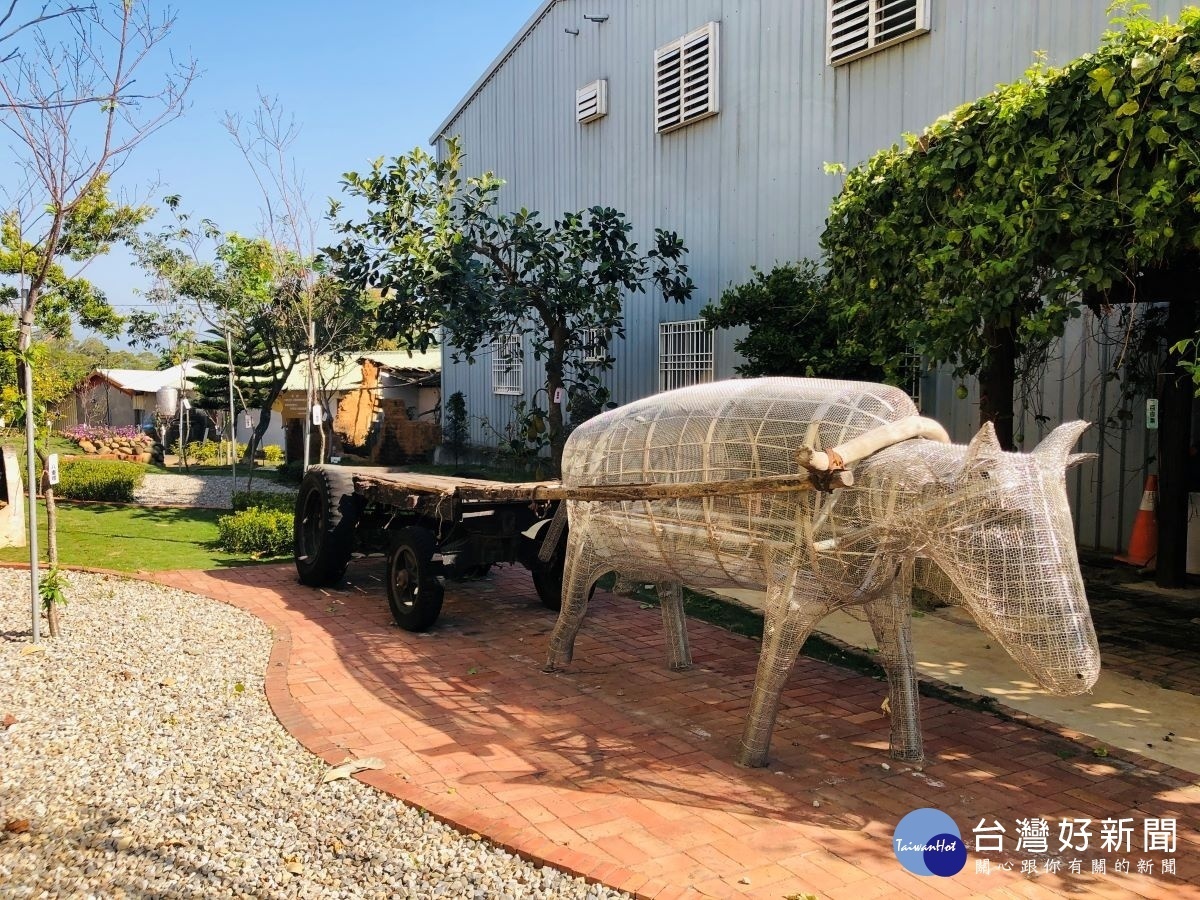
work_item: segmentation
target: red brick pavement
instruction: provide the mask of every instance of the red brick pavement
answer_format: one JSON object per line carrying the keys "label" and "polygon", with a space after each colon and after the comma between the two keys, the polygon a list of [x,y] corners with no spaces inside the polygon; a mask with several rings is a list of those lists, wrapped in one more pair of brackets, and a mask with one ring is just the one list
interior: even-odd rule
{"label": "red brick pavement", "polygon": [[[919,897],[1200,897],[1200,791],[1189,774],[1152,763],[1098,758],[1059,735],[925,698],[923,718],[928,764],[923,773],[889,760],[880,681],[803,657],[788,684],[767,770],[741,770],[732,761],[749,700],[757,653],[755,642],[698,621],[690,625],[695,668],[679,674],[666,669],[659,612],[598,591],[568,671],[550,676],[539,671],[555,616],[539,607],[525,571],[506,568],[477,583],[448,584],[443,616],[433,631],[418,636],[393,627],[387,611],[378,562],[352,564],[349,582],[333,590],[300,587],[290,565],[158,574],[155,580],[235,604],[264,620],[277,635],[266,688],[279,720],[308,748],[333,764],[362,754],[382,757],[387,768],[360,774],[362,780],[523,855],[646,897],[788,897],[806,892],[828,898]],[[1006,853],[992,853],[990,875],[975,870],[976,854],[955,878],[921,878],[903,871],[891,852],[892,829],[905,812],[932,805],[952,815],[966,837],[982,818],[1007,828]],[[1016,819],[1049,819],[1049,852],[1063,861],[1061,873],[1045,873],[1046,853],[1014,852]],[[1145,817],[1178,819],[1178,848],[1171,854],[1141,852]],[[1093,818],[1091,849],[1080,853],[1055,853],[1061,818]],[[1100,818],[1133,818],[1131,851],[1098,853]],[[1037,877],[1022,875],[1022,861],[1039,857]],[[1174,858],[1179,877],[1161,873],[1163,855]],[[1106,861],[1108,875],[1091,875],[1092,859]],[[1070,859],[1082,859],[1082,875],[1068,873]],[[1153,874],[1138,874],[1138,861],[1152,861]],[[1122,858],[1132,873],[1113,873]]]}

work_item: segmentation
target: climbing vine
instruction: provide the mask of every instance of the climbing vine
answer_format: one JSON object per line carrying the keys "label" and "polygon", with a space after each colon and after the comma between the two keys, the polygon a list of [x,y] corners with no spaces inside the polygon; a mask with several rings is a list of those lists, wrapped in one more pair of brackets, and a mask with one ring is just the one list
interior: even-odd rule
{"label": "climbing vine", "polygon": [[[843,189],[832,205],[822,243],[828,255],[831,288],[843,303],[843,315],[859,329],[899,334],[933,360],[951,364],[956,374],[980,376],[982,418],[995,420],[1002,439],[1012,442],[1013,386],[1024,372],[1035,371],[1069,322],[1090,308],[1103,318],[1125,303],[1163,302],[1167,314],[1146,320],[1162,324],[1143,346],[1187,348],[1196,335],[1194,287],[1200,260],[1200,9],[1185,9],[1175,22],[1147,18],[1141,7],[1124,4],[1097,49],[1059,68],[1037,63],[1024,77],[938,119],[920,136],[911,135],[846,174]],[[1142,372],[1151,391],[1158,382],[1177,422],[1164,410],[1158,457],[1164,479],[1187,450],[1187,414],[1197,357],[1154,352],[1154,364],[1128,369]]]}

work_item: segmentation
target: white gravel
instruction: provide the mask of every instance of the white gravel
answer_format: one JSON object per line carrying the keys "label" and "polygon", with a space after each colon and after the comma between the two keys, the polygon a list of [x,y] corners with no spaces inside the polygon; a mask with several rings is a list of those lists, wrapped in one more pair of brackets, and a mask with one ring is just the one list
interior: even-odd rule
{"label": "white gravel", "polygon": [[[146,474],[142,484],[134,493],[135,502],[149,506],[158,505],[230,508],[233,483],[232,476],[221,475]],[[286,494],[296,494],[296,488],[260,478],[254,478],[250,488],[255,491]],[[237,490],[246,490],[248,481],[244,476],[238,475]]]}
{"label": "white gravel", "polygon": [[523,861],[482,840],[463,835],[384,794],[351,779],[319,784],[326,767],[285,732],[271,713],[262,688],[272,636],[264,624],[235,608],[184,592],[117,578],[71,573],[63,637],[43,642],[44,650],[28,653],[27,574],[0,570],[0,720],[14,719],[9,728],[0,723],[0,830],[0,857],[0,895],[17,898],[51,897],[462,898],[603,898],[627,896]]}

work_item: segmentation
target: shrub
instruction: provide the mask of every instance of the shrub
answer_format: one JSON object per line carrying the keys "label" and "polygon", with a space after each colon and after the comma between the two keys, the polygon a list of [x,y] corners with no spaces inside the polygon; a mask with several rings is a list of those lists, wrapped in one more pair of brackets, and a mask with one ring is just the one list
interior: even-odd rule
{"label": "shrub", "polygon": [[285,455],[283,448],[278,445],[267,445],[262,448],[262,454],[264,462],[269,465],[278,465],[283,463]]}
{"label": "shrub", "polygon": [[253,508],[293,512],[295,505],[295,496],[291,494],[262,491],[235,491],[232,496],[232,507],[234,511],[239,511]]}
{"label": "shrub", "polygon": [[446,412],[446,421],[443,434],[446,446],[452,451],[455,465],[457,465],[464,449],[469,436],[469,424],[467,410],[463,393],[459,391],[451,395],[447,403]]}
{"label": "shrub", "polygon": [[[229,446],[229,441],[218,441],[203,440],[188,443],[186,448],[189,461],[198,465],[221,465],[226,463]],[[247,448],[244,443],[238,443],[233,447],[239,460],[244,456]],[[180,446],[177,441],[172,448],[172,453],[180,456]]]}
{"label": "shrub", "polygon": [[129,462],[79,459],[66,462],[61,466],[59,480],[56,491],[59,496],[68,499],[119,502],[132,502],[135,489],[140,485],[144,475],[144,468],[139,464]]}
{"label": "shrub", "polygon": [[222,549],[232,552],[247,553],[264,556],[282,555],[292,550],[294,517],[290,510],[286,512],[275,509],[265,509],[254,507],[218,518],[219,543]]}

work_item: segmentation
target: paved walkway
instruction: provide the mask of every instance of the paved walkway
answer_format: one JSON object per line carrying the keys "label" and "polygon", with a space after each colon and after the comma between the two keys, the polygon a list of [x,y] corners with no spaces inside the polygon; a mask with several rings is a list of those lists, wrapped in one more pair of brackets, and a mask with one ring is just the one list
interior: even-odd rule
{"label": "paved walkway", "polygon": [[[338,591],[299,587],[290,565],[160,574],[157,580],[237,604],[276,628],[277,641],[268,676],[268,696],[284,724],[311,750],[338,764],[348,755],[382,756],[386,770],[362,773],[363,780],[512,849],[646,897],[791,897],[809,892],[828,898],[1013,896],[1200,897],[1200,789],[1188,773],[1149,761],[1094,757],[1088,748],[1053,733],[926,698],[922,704],[928,766],[921,773],[887,759],[887,722],[879,710],[885,687],[873,678],[801,658],[785,696],[767,770],[743,770],[731,763],[753,685],[756,643],[698,621],[690,623],[695,669],[679,674],[665,669],[659,611],[597,591],[569,672],[548,676],[539,671],[554,616],[539,607],[525,571],[505,568],[484,581],[449,585],[442,619],[431,633],[414,636],[390,625],[377,562],[359,562]],[[966,869],[951,880],[905,873],[890,850],[894,827],[901,815],[927,805],[951,814],[969,841],[976,823],[998,821],[1007,832],[1004,852],[973,853]],[[1178,820],[1175,852],[1142,852],[1145,818]],[[1049,852],[1015,851],[1017,821],[1040,817],[1050,822]],[[1057,853],[1060,819],[1093,819],[1089,850]],[[1101,852],[1100,819],[1133,819],[1130,850]],[[1059,858],[1062,871],[1046,873],[1046,858]],[[1175,861],[1177,876],[1162,873],[1167,856]],[[1093,874],[1093,861],[1106,863],[1107,875]],[[989,875],[975,869],[982,858],[990,861]],[[1037,876],[1020,871],[1036,859]],[[1082,874],[1068,871],[1078,858]]]}

